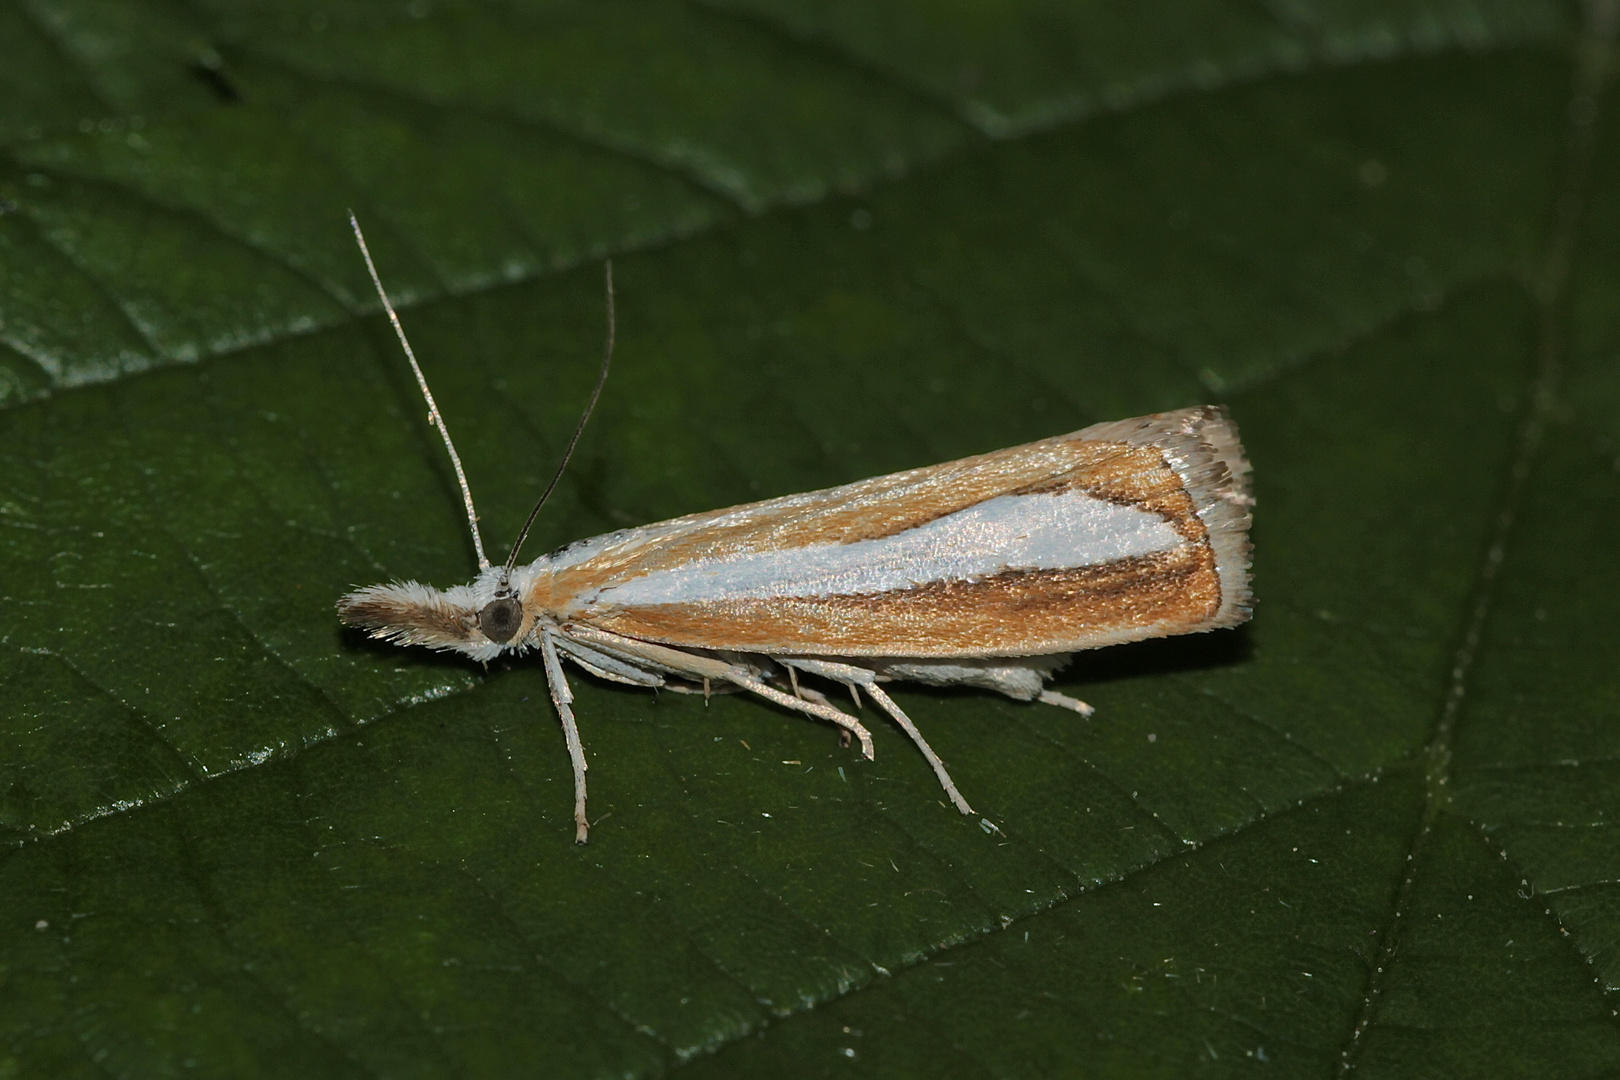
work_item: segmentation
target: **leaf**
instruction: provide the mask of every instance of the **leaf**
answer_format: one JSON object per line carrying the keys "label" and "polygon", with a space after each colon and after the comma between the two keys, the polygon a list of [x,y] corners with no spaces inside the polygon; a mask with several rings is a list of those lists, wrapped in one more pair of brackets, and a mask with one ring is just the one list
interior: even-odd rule
{"label": "leaf", "polygon": [[[1516,3],[1181,5],[691,3],[307,5],[29,0],[0,11],[0,1075],[886,1075],[1601,1075],[1619,1066],[1615,817],[1614,536],[1620,532],[1620,278],[1612,7]],[[535,663],[476,665],[377,645],[338,629],[331,604],[350,585],[403,576],[450,585],[473,565],[454,482],[346,233],[345,208],[358,212],[466,461],[494,554],[515,532],[571,429],[602,343],[601,257],[614,254],[620,316],[615,378],[531,550],[661,517],[871,476],[1199,400],[1230,404],[1256,467],[1256,619],[1243,630],[1089,653],[1059,683],[1099,708],[1092,720],[978,694],[896,689],[985,820],[956,816],[900,732],[877,729],[877,761],[862,763],[826,730],[742,697],[661,697],[576,679],[597,826],[574,847],[567,757]]]}

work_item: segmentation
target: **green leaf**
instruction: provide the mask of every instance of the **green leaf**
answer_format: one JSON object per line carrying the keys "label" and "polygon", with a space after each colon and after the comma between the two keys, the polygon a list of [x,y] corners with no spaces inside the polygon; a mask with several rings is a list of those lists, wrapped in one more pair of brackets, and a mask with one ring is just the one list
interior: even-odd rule
{"label": "green leaf", "polygon": [[[0,9],[0,1076],[900,1076],[1600,1076],[1620,1071],[1620,924],[1614,539],[1620,525],[1620,133],[1611,104],[1615,6],[1512,2],[1094,5],[426,0],[397,4],[27,0]],[[591,773],[592,843],[573,846],[569,762],[535,662],[477,665],[372,643],[337,626],[331,604],[350,586],[402,576],[449,586],[473,570],[458,491],[345,226],[357,211],[465,459],[494,555],[514,535],[574,424],[602,344],[601,257],[615,256],[619,343],[613,382],[531,550],[658,518],[857,479],[1203,400],[1229,404],[1256,467],[1256,619],[1241,630],[1087,653],[1058,682],[1098,707],[1092,719],[975,693],[896,689],[984,819],[957,816],[902,733],[877,727],[877,761],[863,763],[828,730],[740,696],[661,696],[575,678]]]}

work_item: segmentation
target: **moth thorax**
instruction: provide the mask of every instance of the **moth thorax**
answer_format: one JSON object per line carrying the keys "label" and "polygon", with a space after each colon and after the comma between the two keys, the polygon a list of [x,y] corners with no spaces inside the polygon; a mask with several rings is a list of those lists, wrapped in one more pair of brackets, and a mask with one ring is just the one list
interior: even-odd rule
{"label": "moth thorax", "polygon": [[518,599],[510,594],[497,597],[482,608],[477,618],[479,628],[486,638],[497,644],[505,644],[516,634],[523,620],[523,608]]}

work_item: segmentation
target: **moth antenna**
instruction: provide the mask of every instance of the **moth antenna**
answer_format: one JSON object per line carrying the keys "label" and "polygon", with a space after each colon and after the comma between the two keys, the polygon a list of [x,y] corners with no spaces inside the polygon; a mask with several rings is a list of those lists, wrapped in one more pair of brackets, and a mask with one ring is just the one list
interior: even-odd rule
{"label": "moth antenna", "polygon": [[597,380],[565,451],[550,481],[528,516],[513,545],[505,565],[505,574],[508,578],[514,567],[521,547],[532,525],[559,482],[579,441],[603,389],[608,375],[615,342],[615,319],[614,292],[611,259],[605,262],[606,323],[606,339],[603,359]]}
{"label": "moth antenna", "polygon": [[481,572],[490,567],[481,539],[474,502],[462,464],[436,402],[404,331],[400,320],[384,289],[356,216],[351,209],[349,219],[361,253],[378,295],[400,342],[429,410],[429,419],[442,437],[462,493],[472,538]]}

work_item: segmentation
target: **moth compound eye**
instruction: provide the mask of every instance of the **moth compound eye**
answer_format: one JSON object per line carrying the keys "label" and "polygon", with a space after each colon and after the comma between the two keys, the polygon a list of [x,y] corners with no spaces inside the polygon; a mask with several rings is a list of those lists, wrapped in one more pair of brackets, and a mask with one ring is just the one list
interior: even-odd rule
{"label": "moth compound eye", "polygon": [[514,636],[522,622],[524,609],[515,597],[500,597],[487,604],[479,613],[477,621],[480,630],[490,641],[500,644],[506,643]]}

